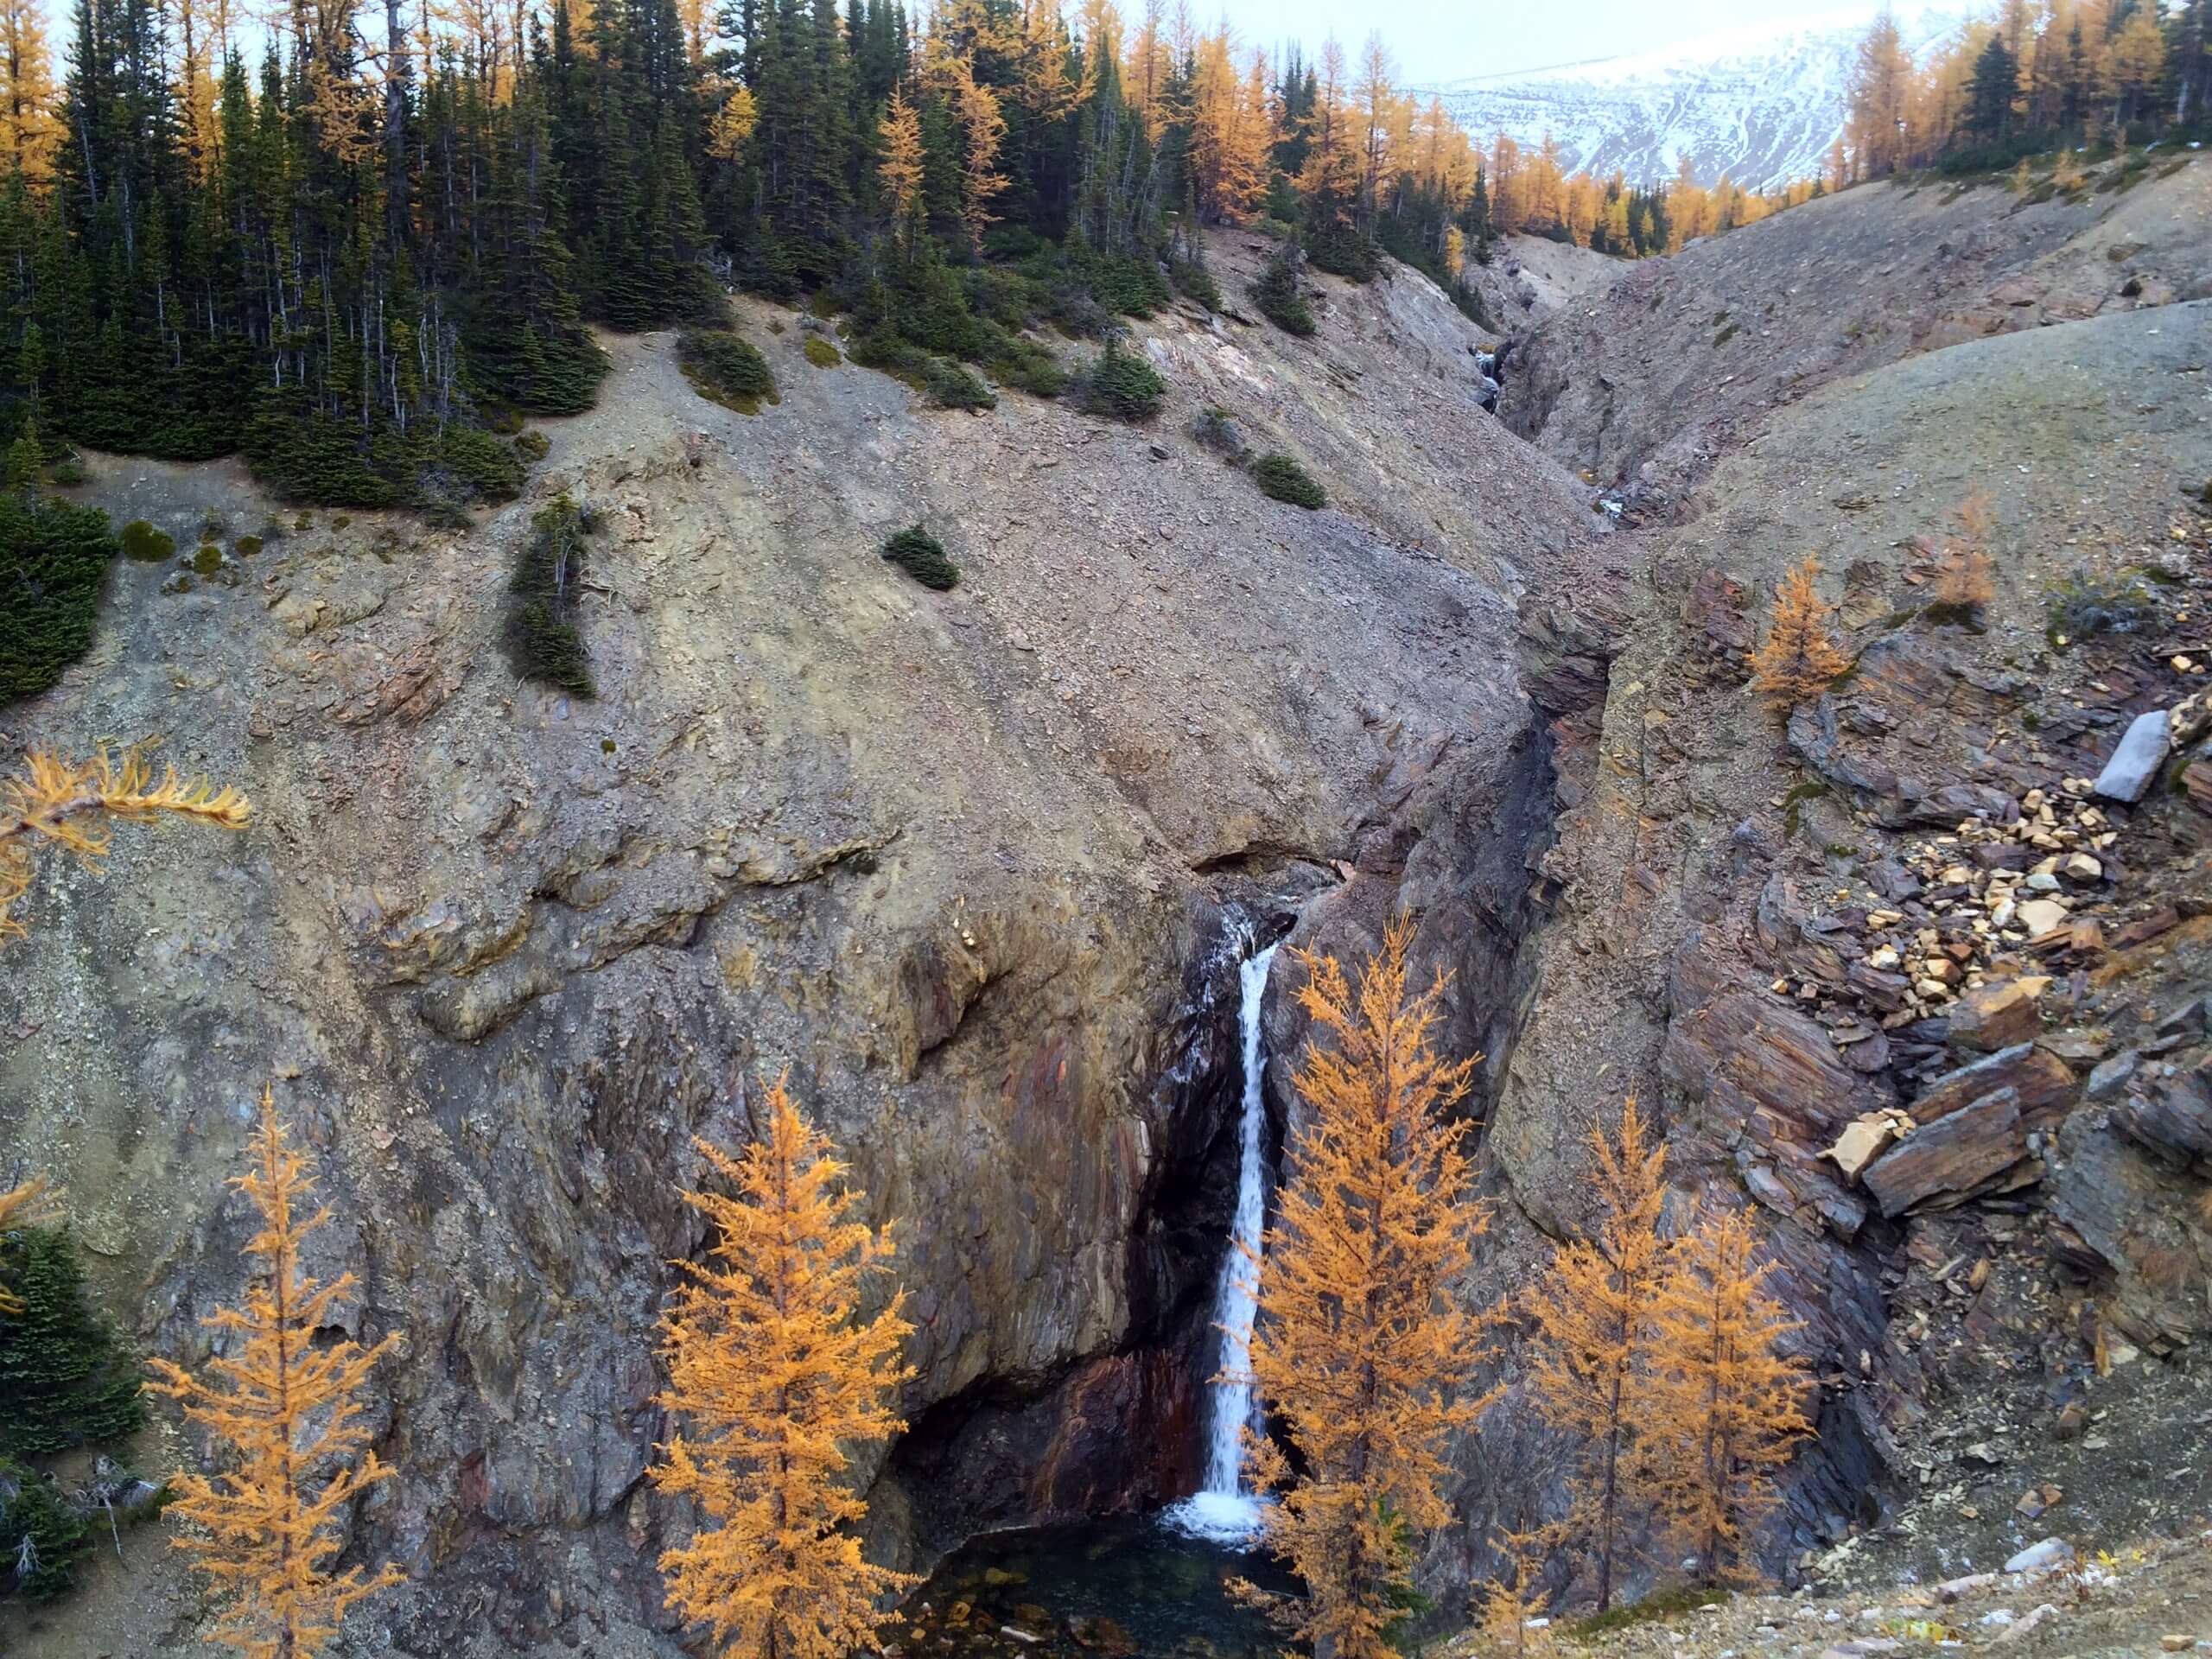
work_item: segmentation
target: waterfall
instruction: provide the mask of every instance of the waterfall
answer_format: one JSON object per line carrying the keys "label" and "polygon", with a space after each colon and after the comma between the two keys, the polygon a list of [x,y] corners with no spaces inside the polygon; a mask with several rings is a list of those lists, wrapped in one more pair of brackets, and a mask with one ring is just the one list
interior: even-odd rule
{"label": "waterfall", "polygon": [[1249,1376],[1249,1347],[1255,1316],[1256,1265],[1262,1246],[1265,1206],[1263,1066],[1261,1012],[1275,946],[1270,946],[1240,964],[1240,1020],[1243,1071],[1238,1189],[1230,1242],[1217,1291],[1215,1323],[1221,1333],[1219,1363],[1211,1387],[1206,1464],[1201,1490],[1173,1511],[1169,1519],[1185,1530],[1224,1541],[1243,1541],[1256,1530],[1261,1510],[1242,1482],[1243,1431],[1259,1423],[1258,1404]]}

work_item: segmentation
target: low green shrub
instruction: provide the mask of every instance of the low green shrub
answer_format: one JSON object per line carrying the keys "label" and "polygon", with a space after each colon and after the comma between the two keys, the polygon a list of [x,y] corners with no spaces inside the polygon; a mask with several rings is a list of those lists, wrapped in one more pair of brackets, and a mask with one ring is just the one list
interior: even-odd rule
{"label": "low green shrub", "polygon": [[1366,234],[1348,223],[1333,226],[1309,227],[1305,238],[1306,258],[1315,268],[1362,284],[1372,279],[1379,269],[1378,250]]}
{"label": "low green shrub", "polygon": [[1280,257],[1270,261],[1262,277],[1249,290],[1252,301],[1264,316],[1286,332],[1302,338],[1316,333],[1315,320],[1300,289],[1297,276],[1287,258]]}
{"label": "low green shrub", "polygon": [[80,461],[74,454],[63,456],[50,467],[48,476],[54,485],[60,487],[73,487],[85,484],[89,474]]}
{"label": "low green shrub", "polygon": [[918,524],[899,531],[887,540],[880,556],[896,565],[924,587],[938,591],[950,590],[959,582],[959,571],[940,543]]}
{"label": "low green shrub", "polygon": [[22,1460],[125,1438],[143,1426],[145,1415],[137,1363],[113,1327],[90,1300],[73,1236],[67,1228],[31,1226],[0,1235],[0,1281],[23,1306],[22,1313],[0,1318],[0,1396],[9,1406],[0,1416],[0,1455]]}
{"label": "low green shrub", "polygon": [[1320,509],[1326,502],[1326,492],[1294,458],[1278,452],[1263,454],[1253,463],[1252,474],[1262,492],[1268,496],[1309,511]]}
{"label": "low green shrub", "polygon": [[1166,388],[1163,378],[1141,355],[1122,349],[1118,341],[1109,340],[1106,349],[1084,376],[1082,391],[1083,405],[1090,412],[1131,423],[1147,423],[1157,415]]}
{"label": "low green shrub", "polygon": [[771,370],[759,351],[736,334],[727,330],[702,329],[680,332],[677,344],[679,365],[694,389],[702,397],[747,415],[757,414],[763,402],[772,404],[780,401]]}
{"label": "low green shrub", "polygon": [[934,402],[944,408],[987,410],[996,407],[996,397],[981,378],[957,361],[931,356],[924,372],[924,387]]}
{"label": "low green shrub", "polygon": [[[0,495],[0,705],[47,689],[89,647],[93,637],[99,599],[108,565],[122,549],[105,512],[51,499],[33,502],[20,494]],[[137,528],[161,536],[142,522]]]}
{"label": "low green shrub", "polygon": [[564,493],[532,518],[533,535],[525,544],[511,578],[505,642],[510,665],[519,677],[537,681],[587,699],[595,695],[588,652],[575,619],[592,519]]}
{"label": "low green shrub", "polygon": [[175,537],[142,518],[127,524],[121,531],[121,546],[125,556],[137,563],[162,563],[173,556],[175,551]]}
{"label": "low green shrub", "polygon": [[835,344],[820,334],[810,333],[804,342],[803,351],[806,360],[817,367],[824,368],[837,366],[843,359],[842,353]]}
{"label": "low green shrub", "polygon": [[23,1463],[0,1455],[0,1601],[13,1597],[31,1603],[51,1602],[75,1587],[78,1567],[95,1548],[91,1520],[70,1503],[54,1484]]}
{"label": "low green shrub", "polygon": [[260,537],[249,535],[238,537],[234,543],[234,550],[240,558],[250,558],[260,554],[264,545],[264,539]]}
{"label": "low green shrub", "polygon": [[2156,596],[2139,577],[2126,575],[2105,576],[2078,570],[2050,590],[2047,606],[2047,632],[2054,645],[2065,645],[2095,634],[2137,632],[2152,625],[2159,615]]}
{"label": "low green shrub", "polygon": [[1170,279],[1179,291],[1204,306],[1210,311],[1218,311],[1221,307],[1221,293],[1218,284],[1205,266],[1195,260],[1179,257],[1169,259],[1167,265]]}
{"label": "low green shrub", "polygon": [[204,576],[213,575],[223,565],[223,555],[219,546],[211,542],[202,543],[193,556],[192,567],[195,573]]}
{"label": "low green shrub", "polygon": [[527,463],[533,463],[543,460],[550,452],[550,439],[541,431],[531,429],[518,434],[512,441],[515,452]]}

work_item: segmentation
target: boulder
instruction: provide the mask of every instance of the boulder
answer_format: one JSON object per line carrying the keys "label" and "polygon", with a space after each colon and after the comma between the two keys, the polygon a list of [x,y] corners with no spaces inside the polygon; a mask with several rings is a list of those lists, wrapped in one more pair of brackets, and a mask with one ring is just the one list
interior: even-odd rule
{"label": "boulder", "polygon": [[2208,1058],[2192,1070],[2159,1081],[2140,1094],[2133,1095],[2114,1107],[2112,1122],[2125,1134],[2162,1159],[2185,1165],[2195,1162],[2212,1169],[2212,1058]]}
{"label": "boulder", "polygon": [[2010,1573],[2031,1573],[2051,1571],[2071,1566],[2076,1559],[2076,1554],[2072,1546],[2062,1539],[2046,1538],[2015,1554],[2007,1560],[2004,1571]]}
{"label": "boulder", "polygon": [[2045,1128],[2064,1117],[2076,1098],[2076,1083],[2071,1070],[2058,1058],[2030,1043],[2019,1043],[1933,1080],[1908,1107],[1915,1121],[1923,1126],[1956,1111],[1996,1090],[2010,1088],[2018,1095],[2023,1119],[2030,1128]]}
{"label": "boulder", "polygon": [[1921,1125],[1864,1171],[1862,1179],[1885,1216],[1893,1217],[1941,1198],[1955,1204],[2018,1161],[2027,1151],[2018,1090],[2002,1088],[1934,1122]]}
{"label": "boulder", "polygon": [[1895,1111],[1885,1111],[1866,1115],[1846,1126],[1836,1141],[1821,1154],[1834,1164],[1846,1182],[1858,1179],[1868,1166],[1886,1152],[1911,1128],[1911,1120]]}
{"label": "boulder", "polygon": [[2037,1001],[2051,982],[2047,976],[2026,976],[1967,989],[1948,1010],[1951,1042],[1978,1052],[1993,1052],[2033,1040],[2042,1027]]}
{"label": "boulder", "polygon": [[2140,802],[2169,753],[2171,734],[2168,711],[2159,710],[2142,714],[2133,721],[2095,781],[2094,791],[2099,795],[2132,804]]}

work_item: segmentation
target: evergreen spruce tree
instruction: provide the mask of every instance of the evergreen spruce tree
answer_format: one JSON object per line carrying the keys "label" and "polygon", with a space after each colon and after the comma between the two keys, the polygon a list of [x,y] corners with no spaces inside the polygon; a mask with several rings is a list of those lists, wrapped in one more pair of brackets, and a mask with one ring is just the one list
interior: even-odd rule
{"label": "evergreen spruce tree", "polygon": [[67,1227],[26,1227],[0,1236],[0,1284],[22,1311],[0,1319],[0,1395],[9,1405],[0,1414],[0,1455],[20,1460],[124,1438],[141,1427],[145,1418],[137,1365],[111,1323],[96,1309],[87,1293],[73,1238]]}

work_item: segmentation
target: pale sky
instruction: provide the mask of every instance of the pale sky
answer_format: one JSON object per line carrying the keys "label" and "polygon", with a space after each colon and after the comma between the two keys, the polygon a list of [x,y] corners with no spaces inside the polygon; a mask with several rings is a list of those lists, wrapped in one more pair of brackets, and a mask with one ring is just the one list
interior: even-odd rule
{"label": "pale sky", "polygon": [[1844,0],[1677,0],[1664,5],[1640,0],[1389,0],[1359,7],[1337,0],[1190,0],[1194,17],[1206,28],[1224,12],[1245,44],[1265,47],[1273,58],[1281,42],[1296,40],[1314,49],[1332,30],[1351,56],[1370,30],[1379,30],[1397,60],[1403,84],[1424,84],[1658,49],[1714,33],[1755,27],[1872,17],[1878,5]]}

